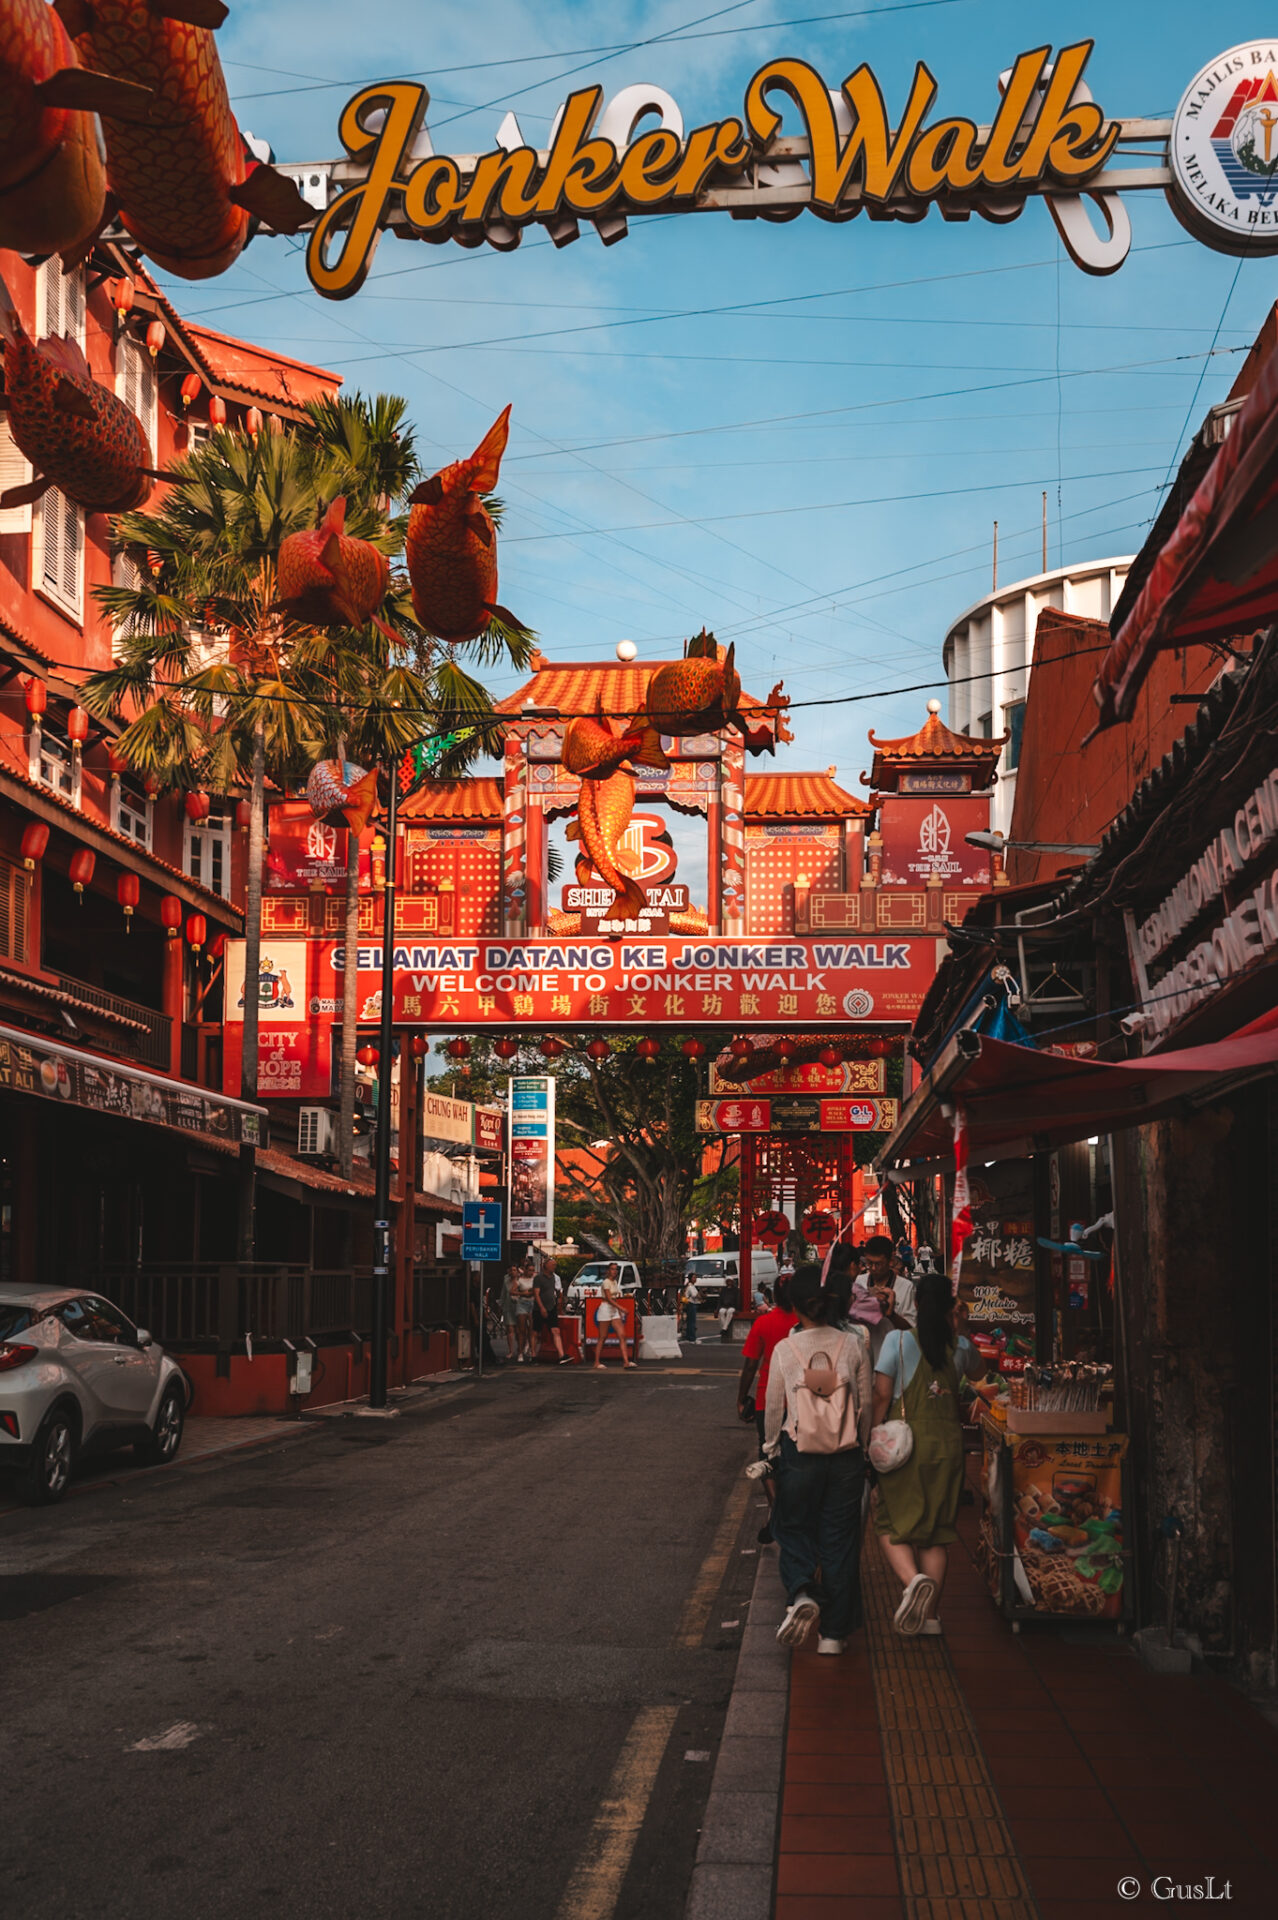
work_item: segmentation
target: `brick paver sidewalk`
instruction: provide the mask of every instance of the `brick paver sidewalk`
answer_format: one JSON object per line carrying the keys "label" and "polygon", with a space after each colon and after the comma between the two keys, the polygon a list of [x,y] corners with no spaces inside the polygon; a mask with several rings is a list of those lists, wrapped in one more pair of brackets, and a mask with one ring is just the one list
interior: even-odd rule
{"label": "brick paver sidewalk", "polygon": [[[940,1638],[906,1639],[891,1630],[896,1595],[871,1534],[863,1563],[868,1626],[841,1660],[805,1651],[793,1656],[777,1875],[776,1920],[1095,1920],[1112,1913],[1212,1911],[1230,1919],[1278,1912],[1278,1735],[1238,1692],[1211,1676],[1159,1677],[1145,1671],[1124,1641],[1090,1631],[1030,1626],[1016,1636],[994,1608],[968,1550],[976,1531],[972,1509],[963,1510],[964,1544],[952,1550]],[[1189,1892],[1214,1878],[1215,1904]]]}

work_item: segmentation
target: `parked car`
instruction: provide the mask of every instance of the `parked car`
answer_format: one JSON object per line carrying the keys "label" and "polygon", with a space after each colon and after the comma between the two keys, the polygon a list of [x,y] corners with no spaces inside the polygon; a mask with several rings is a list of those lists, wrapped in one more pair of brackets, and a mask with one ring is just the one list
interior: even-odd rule
{"label": "parked car", "polygon": [[[690,1256],[685,1262],[684,1281],[695,1280],[703,1305],[713,1308],[719,1306],[725,1289],[731,1290],[740,1302],[740,1255],[733,1250],[720,1253]],[[756,1247],[751,1254],[751,1272],[752,1288],[756,1290],[763,1286],[774,1287],[779,1267],[774,1255]]]}
{"label": "parked car", "polygon": [[641,1292],[641,1280],[638,1267],[634,1262],[599,1259],[587,1263],[576,1273],[567,1290],[566,1300],[569,1311],[577,1311],[585,1298],[601,1294],[603,1279],[611,1264],[617,1264],[619,1271],[618,1277],[622,1292],[625,1296],[635,1296]]}
{"label": "parked car", "polygon": [[171,1463],[180,1448],[187,1402],[186,1380],[180,1368],[144,1329],[135,1327],[121,1311],[97,1294],[71,1289],[0,1288],[0,1471],[13,1475],[19,1497],[32,1506],[60,1500],[80,1457],[131,1445],[142,1462],[155,1465]]}

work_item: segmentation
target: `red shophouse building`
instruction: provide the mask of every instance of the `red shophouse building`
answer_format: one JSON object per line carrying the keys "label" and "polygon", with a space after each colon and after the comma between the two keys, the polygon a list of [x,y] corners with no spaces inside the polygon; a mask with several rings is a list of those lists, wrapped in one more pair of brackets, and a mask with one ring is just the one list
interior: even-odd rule
{"label": "red shophouse building", "polygon": [[[182,795],[147,788],[112,751],[115,728],[90,720],[77,703],[81,679],[111,663],[114,631],[93,596],[129,562],[112,554],[110,518],[82,512],[53,489],[34,505],[0,510],[0,1278],[27,1284],[94,1280],[178,1346],[210,1334],[217,1263],[234,1262],[235,1174],[239,1138],[258,1138],[258,1264],[294,1275],[355,1265],[368,1257],[371,1180],[364,1168],[350,1182],[267,1143],[266,1114],[222,1093],[222,945],[242,930],[245,841],[233,794],[186,806]],[[188,323],[123,249],[102,244],[79,270],[0,253],[6,298],[31,338],[63,333],[80,343],[95,378],[125,398],[143,423],[160,469],[222,421],[258,432],[301,418],[306,401],[338,391],[338,375]],[[31,476],[0,414],[0,491]],[[240,1300],[224,1312],[237,1338],[264,1330],[265,1306]],[[201,918],[206,938],[198,955],[189,940]]]}

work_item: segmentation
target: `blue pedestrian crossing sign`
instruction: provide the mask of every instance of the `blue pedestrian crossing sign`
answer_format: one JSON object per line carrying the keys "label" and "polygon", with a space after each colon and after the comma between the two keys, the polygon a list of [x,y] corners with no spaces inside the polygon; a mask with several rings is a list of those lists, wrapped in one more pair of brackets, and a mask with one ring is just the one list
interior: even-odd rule
{"label": "blue pedestrian crossing sign", "polygon": [[464,1201],[463,1206],[462,1239],[462,1259],[468,1261],[492,1261],[500,1258],[502,1246],[502,1203],[489,1201]]}

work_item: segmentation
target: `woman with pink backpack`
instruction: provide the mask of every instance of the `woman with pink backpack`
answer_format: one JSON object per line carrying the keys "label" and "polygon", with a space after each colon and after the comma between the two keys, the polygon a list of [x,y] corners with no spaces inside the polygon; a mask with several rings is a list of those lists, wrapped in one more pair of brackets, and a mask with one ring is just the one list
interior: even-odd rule
{"label": "woman with pink backpack", "polygon": [[788,1606],[777,1636],[784,1645],[801,1646],[819,1617],[818,1654],[842,1654],[851,1631],[861,1624],[860,1551],[866,1443],[870,1429],[872,1381],[868,1340],[862,1327],[842,1330],[825,1325],[826,1299],[818,1266],[802,1266],[790,1281],[790,1303],[800,1322],[775,1348],[769,1372],[763,1449],[774,1470],[776,1493],[772,1524]]}

